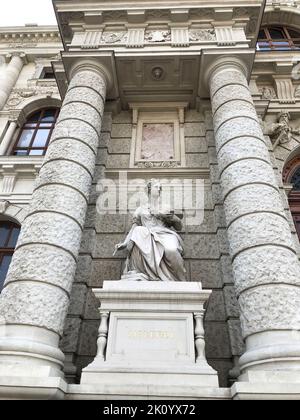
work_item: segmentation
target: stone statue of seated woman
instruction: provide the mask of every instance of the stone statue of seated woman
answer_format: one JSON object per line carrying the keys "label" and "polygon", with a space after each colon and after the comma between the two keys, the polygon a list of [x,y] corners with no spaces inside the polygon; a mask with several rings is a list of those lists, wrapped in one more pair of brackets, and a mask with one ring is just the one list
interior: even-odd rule
{"label": "stone statue of seated woman", "polygon": [[115,253],[121,250],[127,250],[128,255],[122,279],[134,280],[175,281],[185,281],[185,277],[186,271],[184,267],[183,252],[183,245],[182,240],[176,231],[182,230],[182,221],[171,211],[162,211],[158,209],[158,203],[161,191],[160,181],[152,180],[148,183],[148,205],[137,208],[134,214],[132,227],[124,242],[117,244],[115,248]]}

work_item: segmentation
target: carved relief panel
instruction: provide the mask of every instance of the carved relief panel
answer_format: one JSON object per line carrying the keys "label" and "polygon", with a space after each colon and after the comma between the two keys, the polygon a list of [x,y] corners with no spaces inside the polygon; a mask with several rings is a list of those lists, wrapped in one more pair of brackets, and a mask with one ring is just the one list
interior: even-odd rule
{"label": "carved relief panel", "polygon": [[167,110],[156,110],[150,108],[149,104],[131,104],[133,111],[133,132],[130,165],[131,167],[146,168],[172,168],[185,166],[184,129],[184,108],[186,104],[173,105],[161,103],[156,105]]}

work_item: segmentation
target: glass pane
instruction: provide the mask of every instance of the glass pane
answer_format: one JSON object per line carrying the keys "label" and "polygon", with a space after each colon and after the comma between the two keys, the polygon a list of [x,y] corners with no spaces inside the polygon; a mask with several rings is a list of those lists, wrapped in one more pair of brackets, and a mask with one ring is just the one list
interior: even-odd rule
{"label": "glass pane", "polygon": [[43,116],[41,120],[43,122],[54,122],[55,120],[56,109],[50,109],[45,111],[44,112]]}
{"label": "glass pane", "polygon": [[42,130],[38,130],[35,137],[32,147],[45,147],[47,141],[49,136],[50,130],[48,129],[40,129]]}
{"label": "glass pane", "polygon": [[269,32],[272,39],[282,39],[286,38],[283,32],[284,31],[279,28],[269,28]]}
{"label": "glass pane", "polygon": [[51,128],[53,124],[54,123],[40,123],[39,126],[41,128]]}
{"label": "glass pane", "polygon": [[34,156],[32,155],[41,156],[44,154],[44,149],[36,149],[34,150],[30,150],[29,155]]}
{"label": "glass pane", "polygon": [[10,230],[10,224],[8,223],[2,222],[0,226],[0,246],[2,249],[5,245],[8,238],[8,237]]}
{"label": "glass pane", "polygon": [[288,29],[288,32],[291,38],[300,38],[300,32],[296,31],[297,30]]}
{"label": "glass pane", "polygon": [[20,228],[18,227],[14,227],[12,230],[11,234],[7,247],[10,248],[15,248],[20,231]]}
{"label": "glass pane", "polygon": [[264,30],[262,28],[259,32],[258,38],[261,39],[266,39],[266,35]]}
{"label": "glass pane", "polygon": [[0,291],[3,287],[4,283],[7,273],[12,257],[12,255],[4,255],[0,266]]}
{"label": "glass pane", "polygon": [[293,190],[295,190],[299,191],[300,189],[300,166],[294,173],[292,177],[291,178],[290,182],[293,186]]}
{"label": "glass pane", "polygon": [[28,152],[27,154],[27,150],[15,150],[13,154],[19,156],[27,156]]}
{"label": "glass pane", "polygon": [[42,111],[39,111],[35,113],[27,119],[27,122],[37,122],[39,119],[41,112]]}
{"label": "glass pane", "polygon": [[28,147],[32,138],[34,131],[33,129],[24,129],[22,132],[18,143],[18,147]]}
{"label": "glass pane", "polygon": [[35,128],[37,125],[37,123],[26,123],[24,126],[24,128]]}

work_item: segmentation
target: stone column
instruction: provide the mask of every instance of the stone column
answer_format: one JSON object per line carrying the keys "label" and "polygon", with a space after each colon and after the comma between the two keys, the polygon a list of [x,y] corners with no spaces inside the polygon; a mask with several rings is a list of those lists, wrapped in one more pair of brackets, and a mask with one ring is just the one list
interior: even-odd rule
{"label": "stone column", "polygon": [[0,78],[0,111],[3,109],[9,96],[17,81],[19,77],[25,61],[26,56],[22,53],[16,53],[7,56],[7,59],[10,60],[3,74]]}
{"label": "stone column", "polygon": [[9,125],[5,134],[0,145],[0,156],[7,154],[7,151],[10,145],[13,138],[15,132],[17,128],[17,121],[13,121],[15,120],[9,122]]}
{"label": "stone column", "polygon": [[209,80],[218,163],[223,194],[230,250],[232,260],[236,291],[240,305],[242,330],[246,345],[246,351],[240,359],[241,372],[245,373],[252,370],[268,371],[281,370],[300,372],[300,275],[299,264],[290,230],[289,224],[286,218],[279,190],[259,121],[256,113],[246,79],[246,70],[243,64],[236,59],[225,59],[214,62],[207,74]]}
{"label": "stone column", "polygon": [[[91,64],[76,66],[71,74],[71,81],[41,169],[38,177],[28,213],[24,221],[14,255],[0,299],[0,375],[58,376],[62,375],[64,356],[58,346],[64,327],[83,229],[100,133],[106,95],[107,77],[102,69]],[[18,368],[12,368],[17,362]]]}

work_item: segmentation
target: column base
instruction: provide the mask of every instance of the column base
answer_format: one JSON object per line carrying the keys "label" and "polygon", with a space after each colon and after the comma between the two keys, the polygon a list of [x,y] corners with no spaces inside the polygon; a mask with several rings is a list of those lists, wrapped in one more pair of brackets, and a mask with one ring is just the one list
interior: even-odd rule
{"label": "column base", "polygon": [[300,400],[300,371],[249,371],[239,377],[239,381],[234,384],[231,388],[232,399],[237,400]]}
{"label": "column base", "polygon": [[59,337],[57,334],[51,331],[36,327],[23,325],[0,325],[0,377],[27,377],[48,378],[50,377],[63,378],[63,371],[64,355],[58,347]]}
{"label": "column base", "polygon": [[0,400],[60,400],[64,399],[67,392],[67,384],[63,379],[52,377],[44,378],[32,376],[4,376],[0,375]]}

